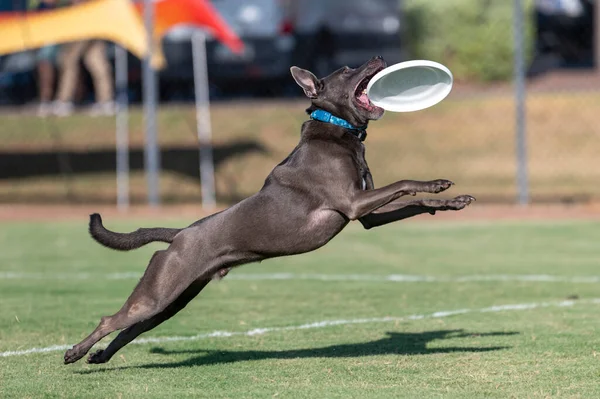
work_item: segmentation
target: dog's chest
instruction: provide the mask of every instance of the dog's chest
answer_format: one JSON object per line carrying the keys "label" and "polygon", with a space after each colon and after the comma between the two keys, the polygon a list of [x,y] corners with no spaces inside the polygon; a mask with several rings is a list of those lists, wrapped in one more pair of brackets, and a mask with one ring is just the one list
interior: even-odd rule
{"label": "dog's chest", "polygon": [[370,183],[371,179],[370,171],[365,158],[365,153],[364,146],[360,146],[363,147],[358,151],[355,157],[355,163],[358,171],[358,175],[360,178],[360,185],[362,190],[372,189],[374,187],[370,187]]}

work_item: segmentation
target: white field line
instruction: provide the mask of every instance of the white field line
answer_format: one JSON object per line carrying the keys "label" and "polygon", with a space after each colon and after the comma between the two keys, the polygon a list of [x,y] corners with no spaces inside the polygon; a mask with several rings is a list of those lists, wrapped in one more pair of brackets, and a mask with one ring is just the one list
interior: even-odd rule
{"label": "white field line", "polygon": [[[245,331],[218,331],[190,336],[172,336],[143,338],[134,340],[131,344],[165,343],[170,342],[195,341],[210,338],[223,338],[235,336],[253,336],[276,332],[315,329],[346,325],[409,321],[436,318],[441,318],[470,313],[484,313],[508,311],[518,311],[550,307],[569,307],[579,304],[600,304],[600,298],[586,300],[532,303],[500,305],[477,309],[462,309],[436,312],[427,314],[419,314],[400,317],[361,318],[355,319],[328,320],[292,326],[257,328]],[[48,347],[0,352],[0,357],[7,357],[67,350],[73,345],[53,345]]]}
{"label": "white field line", "polygon": [[[247,274],[234,272],[227,276],[225,280],[263,281],[282,280],[302,280],[343,282],[348,281],[373,282],[394,282],[398,283],[419,282],[526,282],[585,283],[600,283],[600,276],[563,276],[539,274],[528,275],[518,274],[469,275],[457,276],[436,276],[393,274],[387,275],[365,274],[329,274],[307,273],[259,273]],[[39,273],[17,272],[0,272],[0,280],[125,280],[141,278],[142,272],[126,272],[101,274],[97,273]]]}

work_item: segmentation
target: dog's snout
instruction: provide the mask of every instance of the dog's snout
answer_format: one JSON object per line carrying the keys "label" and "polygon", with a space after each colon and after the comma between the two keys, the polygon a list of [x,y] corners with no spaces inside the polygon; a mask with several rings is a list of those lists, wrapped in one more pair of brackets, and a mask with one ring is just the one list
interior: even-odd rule
{"label": "dog's snout", "polygon": [[381,55],[377,55],[379,56],[374,56],[369,62],[369,64],[374,65],[386,65],[386,63],[384,59]]}

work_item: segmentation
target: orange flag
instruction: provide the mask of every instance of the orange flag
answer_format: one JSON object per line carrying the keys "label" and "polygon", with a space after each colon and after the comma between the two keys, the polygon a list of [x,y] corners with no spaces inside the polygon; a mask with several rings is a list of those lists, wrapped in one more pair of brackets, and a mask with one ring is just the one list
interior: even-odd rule
{"label": "orange flag", "polygon": [[[91,0],[79,4],[54,10],[36,11],[21,13],[0,13],[0,55],[36,48],[51,44],[90,39],[102,39],[117,43],[140,58],[144,57],[148,49],[144,27],[136,10],[128,0]],[[164,66],[164,57],[158,48],[152,63],[158,67]]]}
{"label": "orange flag", "polygon": [[[128,0],[90,0],[78,4],[53,10],[33,11],[22,13],[0,13],[0,55],[36,48],[51,44],[90,39],[100,39],[112,41],[127,49],[139,58],[144,58],[148,48],[142,18],[143,4],[133,4]],[[155,27],[154,36],[157,43],[168,30],[178,24],[190,24],[208,29],[234,52],[240,52],[243,48],[243,43],[222,19],[212,5],[205,0],[159,0],[154,2],[155,8]],[[155,67],[163,67],[165,62],[160,46],[156,46],[152,62]]]}
{"label": "orange flag", "polygon": [[[229,47],[234,52],[241,52],[243,48],[243,43],[235,33],[229,27],[210,3],[206,0],[159,0],[154,2],[155,10],[155,26],[154,35],[157,41],[171,28],[180,24],[194,25],[208,29],[215,35],[217,39]],[[141,16],[143,13],[143,3],[136,3],[136,7]]]}

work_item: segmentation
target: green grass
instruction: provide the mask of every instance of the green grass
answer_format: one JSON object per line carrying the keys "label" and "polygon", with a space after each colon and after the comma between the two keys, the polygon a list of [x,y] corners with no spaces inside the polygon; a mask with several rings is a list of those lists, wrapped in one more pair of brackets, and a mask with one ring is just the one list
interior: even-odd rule
{"label": "green grass", "polygon": [[[447,310],[474,309],[507,304],[558,302],[575,295],[581,298],[572,306],[481,313],[475,312],[439,318],[343,325],[303,330],[277,331],[258,335],[127,346],[107,364],[91,366],[82,361],[70,366],[62,365],[63,351],[0,358],[0,398],[58,397],[122,398],[145,397],[342,398],[443,397],[466,398],[497,397],[600,397],[600,335],[599,305],[589,301],[599,296],[597,283],[495,282],[457,282],[277,281],[248,281],[227,279],[212,284],[179,315],[144,336],[191,336],[217,330],[245,331],[257,328],[293,326],[320,321],[425,314]],[[547,274],[557,276],[590,276],[598,274],[600,223],[591,222],[434,222],[405,222],[366,232],[354,224],[325,247],[313,253],[245,266],[235,273],[409,274],[443,276],[518,274]],[[36,278],[0,279],[0,352],[76,343],[88,334],[102,317],[119,309],[137,280],[109,280],[105,273],[142,272],[156,245],[124,254],[102,248],[87,237],[85,223],[9,223],[0,225],[0,273],[35,273]],[[61,273],[88,273],[92,279],[60,280]],[[110,227],[129,230],[141,223],[106,221]],[[163,224],[143,221],[144,226]]]}

